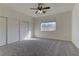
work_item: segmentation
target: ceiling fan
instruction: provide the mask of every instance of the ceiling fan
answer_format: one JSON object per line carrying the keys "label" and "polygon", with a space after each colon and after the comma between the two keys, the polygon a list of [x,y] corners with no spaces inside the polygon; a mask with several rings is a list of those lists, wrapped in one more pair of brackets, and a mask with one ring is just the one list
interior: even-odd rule
{"label": "ceiling fan", "polygon": [[36,8],[29,8],[32,10],[36,10],[35,14],[40,13],[40,14],[43,13],[45,14],[47,9],[50,9],[50,7],[43,7],[43,3],[38,3],[38,7]]}

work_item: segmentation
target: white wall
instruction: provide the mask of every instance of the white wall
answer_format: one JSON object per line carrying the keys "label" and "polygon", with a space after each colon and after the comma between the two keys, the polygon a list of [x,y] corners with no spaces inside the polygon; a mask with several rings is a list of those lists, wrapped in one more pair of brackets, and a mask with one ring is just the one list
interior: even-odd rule
{"label": "white wall", "polygon": [[[71,41],[71,28],[72,24],[71,26],[72,21],[71,23],[72,19],[72,16],[71,18],[72,14],[72,11],[69,11],[65,12],[53,15],[44,17],[35,18],[35,37],[46,38],[54,39],[63,40]],[[57,22],[56,31],[48,32],[41,32],[40,29],[40,25],[42,21],[46,21],[44,20],[55,20]]]}
{"label": "white wall", "polygon": [[77,48],[79,48],[79,4],[76,4],[73,9],[72,16],[72,41]]}
{"label": "white wall", "polygon": [[[19,20],[20,22],[23,21],[28,21],[30,24],[30,28],[32,24],[32,18],[28,16],[18,12],[5,6],[1,5],[0,6],[0,16],[8,17],[8,29],[7,33],[8,39],[8,43],[10,43],[15,42],[19,40],[19,33],[20,35],[19,30]],[[31,31],[33,30],[31,29],[30,29]]]}

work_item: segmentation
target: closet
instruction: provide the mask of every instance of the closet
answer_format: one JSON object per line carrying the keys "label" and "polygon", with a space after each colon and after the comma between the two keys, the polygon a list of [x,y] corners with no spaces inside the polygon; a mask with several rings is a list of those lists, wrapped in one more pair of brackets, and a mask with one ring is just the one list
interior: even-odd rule
{"label": "closet", "polygon": [[24,21],[18,22],[20,21],[16,19],[12,20],[10,19],[9,21],[7,17],[1,17],[0,15],[0,46],[1,46],[15,42],[24,40],[28,40],[31,36],[31,33],[29,27],[29,22],[28,21]]}

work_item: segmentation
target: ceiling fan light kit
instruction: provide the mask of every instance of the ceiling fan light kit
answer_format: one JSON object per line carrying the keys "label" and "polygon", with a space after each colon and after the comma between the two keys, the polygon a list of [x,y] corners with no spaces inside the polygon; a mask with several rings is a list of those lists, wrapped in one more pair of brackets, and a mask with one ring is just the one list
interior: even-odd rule
{"label": "ceiling fan light kit", "polygon": [[43,11],[42,10],[38,10],[38,13],[42,13]]}

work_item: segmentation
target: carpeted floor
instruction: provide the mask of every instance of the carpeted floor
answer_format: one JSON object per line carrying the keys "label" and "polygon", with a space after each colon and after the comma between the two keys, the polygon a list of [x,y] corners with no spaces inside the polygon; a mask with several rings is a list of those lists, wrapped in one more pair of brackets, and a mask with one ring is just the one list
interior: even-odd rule
{"label": "carpeted floor", "polygon": [[17,42],[3,46],[0,47],[0,55],[3,56],[79,56],[79,50],[71,43],[73,42],[63,41],[55,40],[51,39],[53,40],[49,39],[39,39],[37,38],[33,40],[27,40],[19,42]]}

